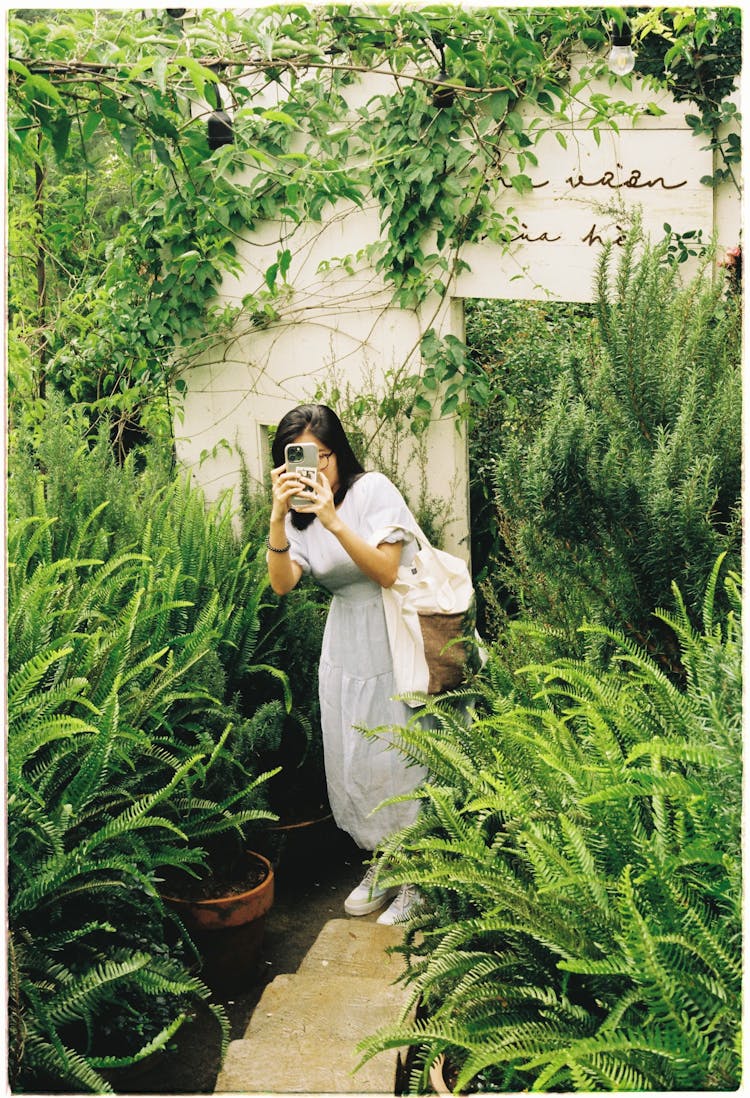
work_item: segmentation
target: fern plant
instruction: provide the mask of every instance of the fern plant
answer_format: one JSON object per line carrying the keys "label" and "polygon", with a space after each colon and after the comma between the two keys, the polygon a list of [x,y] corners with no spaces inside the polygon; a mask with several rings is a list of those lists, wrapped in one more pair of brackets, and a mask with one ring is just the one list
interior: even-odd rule
{"label": "fern plant", "polygon": [[732,1089],[740,1084],[741,900],[740,854],[741,718],[740,598],[738,576],[730,570],[722,586],[729,611],[715,610],[719,560],[707,588],[700,632],[694,627],[679,591],[675,610],[659,614],[678,636],[687,679],[680,690],[649,655],[629,638],[599,626],[585,626],[617,649],[610,670],[567,659],[523,670],[537,686],[534,704],[522,704],[488,688],[468,727],[454,707],[437,700],[426,706],[438,726],[426,733],[417,721],[397,734],[403,751],[430,769],[430,778],[418,794],[423,807],[417,822],[384,845],[388,881],[417,883],[426,900],[420,917],[409,925],[402,948],[408,962],[404,978],[412,990],[410,1010],[419,1004],[417,1021],[404,1020],[363,1042],[364,1056],[407,1044],[417,1049],[412,1085],[418,1091],[435,1056],[445,1051],[458,1070],[456,1090],[659,1090]]}
{"label": "fern plant", "polygon": [[[189,866],[200,861],[200,853],[187,844],[187,831],[176,823],[169,806],[199,759],[161,759],[162,782],[150,794],[138,794],[138,781],[127,780],[153,752],[149,738],[119,721],[128,704],[118,694],[124,675],[116,676],[110,693],[96,704],[88,697],[86,676],[63,679],[59,669],[71,652],[73,637],[70,633],[19,667],[10,677],[8,704],[8,912],[11,972],[11,1069],[14,1086],[22,1090],[58,1089],[61,1084],[95,1092],[113,1090],[101,1070],[118,1066],[94,1048],[100,1020],[125,1007],[134,994],[153,1000],[167,995],[176,1006],[171,1021],[118,1063],[133,1063],[166,1043],[187,1016],[183,1003],[210,999],[210,991],[180,963],[159,956],[164,934],[162,908],[157,889],[157,869],[166,860]],[[221,1026],[223,1047],[228,1039],[228,1024],[222,1008],[210,1005]],[[136,927],[150,950],[136,949],[130,940]]]}
{"label": "fern plant", "polygon": [[[227,675],[263,675],[277,693],[287,683],[274,664],[263,667],[261,613],[267,583],[255,556],[232,541],[223,509],[207,510],[199,496],[178,483],[162,485],[148,521],[137,530],[88,489],[107,462],[82,444],[81,477],[71,483],[71,507],[77,526],[53,512],[57,471],[38,467],[24,490],[27,468],[14,460],[8,543],[8,832],[13,1084],[18,1090],[111,1090],[108,1072],[165,1044],[199,1000],[208,1000],[211,992],[186,968],[189,938],[167,949],[169,919],[158,892],[165,868],[199,872],[217,835],[236,835],[274,817],[266,808],[260,749],[266,735],[275,735],[286,709],[278,697],[258,701],[247,718],[228,694]],[[104,1024],[123,1012],[150,1014],[160,1019],[126,1055],[108,1051]],[[227,1023],[222,1009],[212,1005],[227,1043]],[[135,494],[131,514],[144,504]]]}

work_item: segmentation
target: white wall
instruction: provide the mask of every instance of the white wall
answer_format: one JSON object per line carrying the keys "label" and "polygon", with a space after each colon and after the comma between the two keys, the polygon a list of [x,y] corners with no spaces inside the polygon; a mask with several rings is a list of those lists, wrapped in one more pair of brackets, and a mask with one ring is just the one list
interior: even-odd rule
{"label": "white wall", "polygon": [[[420,370],[419,342],[428,327],[463,337],[462,298],[473,297],[591,301],[595,269],[602,241],[620,236],[635,205],[641,208],[645,230],[658,238],[666,221],[677,232],[700,229],[707,243],[716,232],[721,249],[739,243],[740,199],[729,184],[716,193],[698,181],[713,172],[712,156],[684,123],[688,110],[648,91],[645,96],[667,112],[614,132],[601,130],[599,145],[591,131],[572,117],[564,127],[565,149],[552,134],[543,137],[536,150],[540,165],[527,171],[536,186],[529,197],[506,191],[501,200],[515,209],[523,234],[507,251],[488,241],[467,246],[462,254],[472,268],[460,274],[451,289],[453,303],[427,302],[417,313],[390,306],[391,292],[366,261],[356,261],[348,273],[335,261],[353,255],[379,238],[379,214],[374,206],[361,210],[346,202],[325,213],[323,224],[266,223],[241,246],[242,276],[225,278],[220,296],[238,306],[245,294],[263,289],[265,271],[287,247],[294,256],[287,276],[289,291],[280,301],[281,318],[261,329],[242,317],[231,340],[184,376],[189,387],[177,428],[179,455],[211,497],[237,484],[240,465],[237,446],[244,452],[251,475],[261,484],[268,464],[263,425],[274,424],[295,404],[309,400],[331,368],[355,387],[390,370],[414,373]],[[446,546],[468,554],[468,479],[466,440],[449,420],[430,425],[430,490],[445,498],[451,517],[446,534]],[[373,89],[361,86],[354,91],[360,103]]]}

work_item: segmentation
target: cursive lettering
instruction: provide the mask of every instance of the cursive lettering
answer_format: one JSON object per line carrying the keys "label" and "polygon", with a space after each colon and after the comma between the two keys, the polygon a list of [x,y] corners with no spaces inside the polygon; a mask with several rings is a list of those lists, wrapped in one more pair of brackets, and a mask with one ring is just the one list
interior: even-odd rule
{"label": "cursive lettering", "polygon": [[[581,238],[582,242],[592,246],[596,244],[604,244],[606,240],[596,231],[597,227],[595,222],[589,231],[585,236]],[[625,242],[627,234],[618,224],[615,227],[618,233],[617,237],[614,239],[613,244],[620,246]]]}
{"label": "cursive lettering", "polygon": [[[500,175],[499,177],[499,181],[505,189],[513,189],[513,184]],[[539,189],[548,186],[550,181],[546,181],[537,183],[531,183],[532,189]]]}
{"label": "cursive lettering", "polygon": [[546,230],[537,236],[533,236],[528,233],[528,225],[521,221],[521,229],[522,231],[509,239],[510,243],[521,240],[528,242],[556,242],[562,239],[561,235],[554,236],[550,236]]}
{"label": "cursive lettering", "polygon": [[[623,188],[632,189],[652,188],[658,186],[665,190],[679,189],[687,184],[687,180],[671,184],[667,183],[662,175],[648,180],[642,178],[643,173],[638,169],[632,169],[628,178],[620,182],[616,181],[615,172],[610,170],[603,173],[598,179],[586,180],[583,175],[579,173],[577,178],[572,174],[566,178],[565,182],[573,188],[603,186],[612,189],[619,189]],[[618,163],[616,167],[622,171],[622,165]]]}

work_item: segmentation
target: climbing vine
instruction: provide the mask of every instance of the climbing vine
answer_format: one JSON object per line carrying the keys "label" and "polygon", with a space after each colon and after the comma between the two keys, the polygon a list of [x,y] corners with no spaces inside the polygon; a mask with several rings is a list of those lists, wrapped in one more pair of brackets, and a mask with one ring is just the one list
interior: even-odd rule
{"label": "climbing vine", "polygon": [[[656,105],[626,103],[614,78],[607,76],[605,56],[610,22],[631,19],[642,75],[699,107],[687,123],[721,155],[723,165],[706,183],[734,178],[739,154],[736,108],[729,101],[739,69],[740,9],[691,9],[391,7],[270,5],[244,14],[203,9],[16,11],[9,20],[9,127],[14,247],[11,257],[11,351],[22,396],[44,396],[46,381],[119,423],[141,422],[149,401],[189,386],[189,366],[241,324],[262,328],[283,321],[293,294],[294,232],[299,225],[317,221],[340,201],[362,207],[374,200],[380,213],[381,237],[341,263],[343,271],[362,261],[374,266],[404,309],[449,294],[452,281],[465,266],[462,246],[482,238],[508,244],[519,227],[512,209],[496,202],[499,193],[526,194],[540,137],[552,132],[563,147],[572,121],[595,134]],[[223,278],[240,272],[239,252],[261,222],[279,224],[278,254],[242,301],[229,306],[217,297]],[[478,396],[455,347],[440,350],[428,332],[424,400],[432,406],[442,381],[443,411],[452,411]],[[86,225],[87,197],[96,180],[116,177],[123,194],[105,219]],[[363,74],[382,81],[383,92],[352,108],[350,93]],[[84,197],[75,211],[60,200],[60,180],[73,180]],[[59,263],[61,235],[73,252],[86,246],[86,263]],[[609,92],[593,91],[593,81],[609,78]],[[84,244],[83,227],[97,238]]]}
{"label": "climbing vine", "polygon": [[657,8],[640,13],[636,22],[638,45],[636,71],[646,76],[662,80],[676,101],[694,103],[701,113],[686,115],[686,121],[698,138],[707,139],[710,150],[717,152],[723,165],[700,181],[711,186],[730,180],[739,189],[740,185],[737,172],[741,157],[738,107],[730,100],[740,71],[742,51],[741,8],[723,9],[688,8],[670,9]]}

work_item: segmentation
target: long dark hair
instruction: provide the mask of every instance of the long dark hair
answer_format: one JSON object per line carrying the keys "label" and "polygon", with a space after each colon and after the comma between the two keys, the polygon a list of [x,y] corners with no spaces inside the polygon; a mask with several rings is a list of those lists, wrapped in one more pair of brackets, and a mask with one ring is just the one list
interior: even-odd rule
{"label": "long dark hair", "polygon": [[[331,408],[320,404],[300,405],[286,414],[278,424],[272,445],[272,455],[274,467],[284,465],[286,445],[293,442],[307,430],[336,455],[339,485],[334,495],[334,504],[338,506],[355,480],[364,473],[364,469],[355,455],[339,418]],[[299,513],[291,510],[292,524],[298,529],[305,529],[315,519],[316,515]]]}

